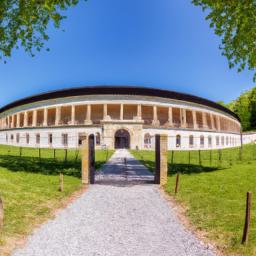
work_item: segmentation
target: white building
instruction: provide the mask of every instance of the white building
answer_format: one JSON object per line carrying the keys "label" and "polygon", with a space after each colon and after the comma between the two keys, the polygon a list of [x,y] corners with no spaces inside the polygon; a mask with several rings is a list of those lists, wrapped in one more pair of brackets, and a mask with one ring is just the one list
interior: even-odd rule
{"label": "white building", "polygon": [[168,146],[170,150],[181,149],[199,149],[222,148],[240,146],[241,140],[241,128],[239,119],[234,113],[222,106],[206,99],[186,94],[158,89],[138,87],[101,86],[61,90],[33,96],[11,103],[0,109],[0,144],[28,147],[57,148],[74,148],[78,147],[82,137],[86,134],[95,134],[97,147],[105,146],[111,149],[115,148],[150,149],[154,148],[154,135],[159,134],[168,134]]}

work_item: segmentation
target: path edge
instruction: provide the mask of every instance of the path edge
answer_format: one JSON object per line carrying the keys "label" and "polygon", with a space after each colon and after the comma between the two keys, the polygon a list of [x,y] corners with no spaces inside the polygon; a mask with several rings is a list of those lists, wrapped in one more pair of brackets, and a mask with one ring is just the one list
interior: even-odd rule
{"label": "path edge", "polygon": [[168,205],[174,212],[174,213],[178,219],[179,222],[183,225],[185,229],[192,233],[196,238],[197,239],[203,243],[205,247],[209,247],[213,252],[216,256],[226,256],[225,252],[213,241],[210,239],[206,237],[207,233],[206,231],[201,231],[196,228],[191,222],[189,218],[186,213],[187,208],[184,204],[177,202],[175,198],[167,192],[165,191],[164,187],[159,187],[159,191],[161,195],[168,204]]}

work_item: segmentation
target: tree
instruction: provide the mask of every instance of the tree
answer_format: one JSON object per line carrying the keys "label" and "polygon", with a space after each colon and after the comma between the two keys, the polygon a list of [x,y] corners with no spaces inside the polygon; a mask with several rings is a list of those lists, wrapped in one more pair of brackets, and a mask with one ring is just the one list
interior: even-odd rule
{"label": "tree", "polygon": [[235,102],[233,111],[238,115],[241,121],[241,124],[243,128],[243,130],[247,130],[251,129],[251,106],[250,99],[251,91],[247,91],[247,92],[241,94]]}
{"label": "tree", "polygon": [[256,87],[254,87],[251,91],[249,99],[250,103],[250,114],[251,112],[250,119],[250,123],[251,129],[256,129]]}
{"label": "tree", "polygon": [[0,3],[0,59],[11,56],[13,49],[21,46],[33,56],[35,51],[40,51],[44,46],[45,41],[49,39],[46,31],[50,22],[52,22],[55,28],[59,28],[61,20],[65,18],[63,11],[72,6],[75,6],[79,0],[1,0]]}
{"label": "tree", "polygon": [[[222,40],[220,46],[223,55],[227,57],[230,69],[237,66],[239,72],[247,68],[250,70],[255,70],[256,64],[256,43],[255,45],[256,37],[256,0],[193,0],[191,1],[197,6],[201,6],[203,10],[207,12],[206,20],[210,20],[210,25],[214,30],[216,35],[220,36]],[[254,74],[254,82],[256,79],[256,71]]]}

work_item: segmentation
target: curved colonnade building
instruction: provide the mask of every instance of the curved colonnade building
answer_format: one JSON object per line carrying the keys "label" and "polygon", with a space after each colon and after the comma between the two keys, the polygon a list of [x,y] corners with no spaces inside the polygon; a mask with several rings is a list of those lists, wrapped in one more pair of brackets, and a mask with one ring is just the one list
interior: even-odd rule
{"label": "curved colonnade building", "polygon": [[0,109],[0,144],[19,146],[50,148],[77,148],[81,142],[82,137],[86,134],[94,134],[97,147],[117,148],[154,149],[154,135],[159,134],[168,134],[168,150],[222,148],[239,146],[241,142],[241,128],[239,118],[232,112],[224,107],[209,100],[187,94],[157,89],[140,87],[97,86],[68,89],[41,94],[16,101],[7,105]]}

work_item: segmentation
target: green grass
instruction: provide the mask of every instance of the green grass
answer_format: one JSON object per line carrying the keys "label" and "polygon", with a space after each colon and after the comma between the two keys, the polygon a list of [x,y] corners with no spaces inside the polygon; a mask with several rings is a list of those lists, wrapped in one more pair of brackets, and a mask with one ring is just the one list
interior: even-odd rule
{"label": "green grass", "polygon": [[[4,202],[4,211],[5,215],[4,222],[4,227],[0,233],[0,255],[4,255],[12,249],[12,245],[23,236],[29,234],[37,224],[41,223],[48,218],[53,215],[54,210],[63,206],[70,197],[73,192],[78,191],[81,187],[81,182],[80,178],[81,174],[80,152],[75,150],[68,150],[67,159],[65,159],[65,154],[64,150],[56,150],[56,158],[53,160],[53,150],[49,149],[41,149],[41,159],[39,159],[39,153],[37,149],[23,148],[21,158],[20,155],[20,149],[16,147],[4,146],[0,146],[0,195]],[[113,151],[96,151],[96,168],[98,168],[112,155]],[[64,172],[64,192],[58,192],[59,182],[59,173]]]}
{"label": "green grass", "polygon": [[[189,151],[181,152],[175,151],[172,161],[172,152],[168,152],[168,161],[169,165],[168,180],[165,190],[174,197],[176,201],[186,209],[186,214],[194,226],[199,230],[206,232],[206,237],[210,240],[217,244],[218,248],[227,255],[256,255],[256,154],[256,145],[248,145],[243,148],[242,157],[237,149],[228,149],[222,150],[221,162],[219,159],[219,155],[218,151],[212,151],[212,156],[210,160],[210,151],[201,151],[201,164],[199,160],[199,151],[190,152],[190,164],[189,161]],[[253,194],[252,217],[249,238],[249,243],[244,247],[241,243],[245,213],[246,192],[250,190]],[[154,152],[144,151],[131,151],[134,155],[153,171],[154,168]],[[177,171],[181,172],[180,186],[178,194],[175,196],[174,191],[176,175]]]}

